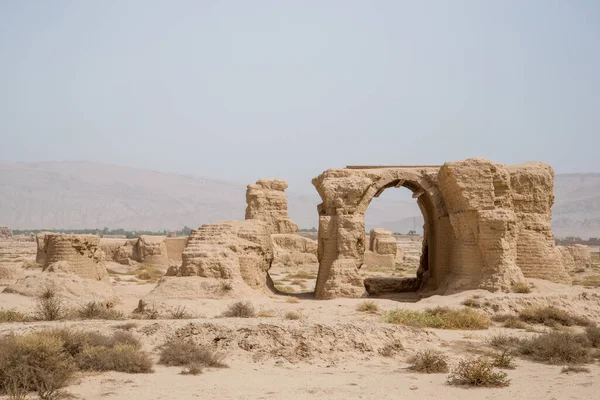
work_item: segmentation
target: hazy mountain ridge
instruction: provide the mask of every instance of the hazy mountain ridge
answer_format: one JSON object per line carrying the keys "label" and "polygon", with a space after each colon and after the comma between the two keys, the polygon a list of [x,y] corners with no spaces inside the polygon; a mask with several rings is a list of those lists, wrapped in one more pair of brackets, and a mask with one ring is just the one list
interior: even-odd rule
{"label": "hazy mountain ridge", "polygon": [[[0,163],[0,225],[6,225],[16,229],[67,228],[115,228],[155,230],[180,228],[185,225],[195,227],[205,223],[227,219],[243,219],[245,211],[245,183],[233,182],[90,162],[42,162],[38,163]],[[553,227],[558,236],[600,236],[600,174],[565,174],[556,176],[556,197],[553,209]],[[370,205],[367,217],[367,228],[378,226],[398,232],[408,232],[416,225],[418,231],[422,230],[422,217],[415,215],[416,206],[409,201],[397,201],[381,197]],[[302,228],[318,227],[316,206],[320,201],[318,194],[298,194],[290,187],[288,194],[290,215]]]}

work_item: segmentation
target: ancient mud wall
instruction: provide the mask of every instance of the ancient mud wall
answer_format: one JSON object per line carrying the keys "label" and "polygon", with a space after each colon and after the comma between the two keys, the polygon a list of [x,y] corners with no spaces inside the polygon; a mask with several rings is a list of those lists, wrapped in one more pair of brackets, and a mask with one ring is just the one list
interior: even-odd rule
{"label": "ancient mud wall", "polygon": [[165,243],[166,236],[142,235],[137,241],[133,250],[133,258],[140,263],[169,266],[167,251],[167,247]]}
{"label": "ancient mud wall", "polygon": [[396,239],[393,235],[391,231],[379,228],[371,230],[369,234],[369,243],[368,248],[365,252],[364,256],[363,265],[370,267],[393,268],[402,264],[403,254],[403,250],[398,248]]}
{"label": "ancient mud wall", "polygon": [[182,254],[186,246],[188,241],[188,237],[166,237],[165,242],[168,259],[177,262],[182,262]]}
{"label": "ancient mud wall", "polygon": [[273,259],[273,252],[271,240],[267,223],[259,220],[247,220],[245,221],[222,221],[204,225],[198,229],[191,230],[187,245],[182,254],[182,265],[169,267],[166,275],[183,277],[194,276],[205,278],[208,286],[212,286],[214,291],[218,291],[220,286],[229,282],[233,284],[244,283],[252,288],[265,291],[272,289],[273,285],[268,275]]}
{"label": "ancient mud wall", "polygon": [[288,215],[288,204],[285,190],[288,186],[284,180],[278,179],[261,179],[254,184],[247,186],[246,199],[247,205],[245,217],[246,220],[254,219],[265,221],[269,229],[271,234],[284,234],[295,233],[298,231],[298,227],[291,219]]}
{"label": "ancient mud wall", "polygon": [[108,275],[104,265],[100,263],[104,254],[99,249],[100,237],[92,235],[46,234],[45,239],[45,262],[43,267],[43,271],[52,272],[65,272],[74,274],[83,278],[95,280],[108,281]]}
{"label": "ancient mud wall", "polygon": [[424,216],[424,232],[423,251],[416,279],[398,282],[398,288],[423,289],[443,289],[449,291],[482,288],[492,290],[509,290],[511,285],[528,277],[538,277],[564,283],[570,282],[554,244],[550,223],[554,178],[552,167],[542,163],[531,163],[509,167],[482,159],[471,159],[462,161],[445,163],[442,167],[360,167],[329,170],[312,180],[323,201],[318,207],[319,217],[319,243],[318,254],[320,266],[316,289],[317,298],[356,297],[364,293],[363,281],[358,271],[364,262],[365,242],[364,216],[370,201],[388,188],[405,187],[411,190]]}

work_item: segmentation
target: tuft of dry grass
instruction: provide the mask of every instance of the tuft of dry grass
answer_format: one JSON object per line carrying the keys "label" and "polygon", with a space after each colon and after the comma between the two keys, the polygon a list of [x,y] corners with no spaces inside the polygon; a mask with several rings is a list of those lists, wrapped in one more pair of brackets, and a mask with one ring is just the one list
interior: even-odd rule
{"label": "tuft of dry grass", "polygon": [[473,308],[481,308],[482,305],[480,299],[479,301],[479,297],[473,296],[461,302],[462,305]]}
{"label": "tuft of dry grass", "polygon": [[306,317],[305,316],[302,312],[298,311],[289,311],[285,313],[283,317],[287,320],[298,320],[303,319]]}
{"label": "tuft of dry grass", "polygon": [[95,319],[114,320],[123,319],[124,317],[122,312],[114,309],[114,304],[110,303],[106,303],[94,301],[91,301],[81,306],[76,312],[76,316],[83,319]]}
{"label": "tuft of dry grass", "polygon": [[227,368],[228,366],[223,361],[223,356],[214,352],[206,347],[179,339],[175,339],[166,343],[161,347],[160,352],[159,364],[170,366],[196,366],[220,368]]}
{"label": "tuft of dry grass", "polygon": [[552,307],[527,307],[519,313],[519,317],[522,321],[532,323],[543,324],[551,327],[562,326],[571,326],[575,325],[580,326],[593,326],[595,323],[584,317],[578,316],[574,316],[562,310]]}
{"label": "tuft of dry grass", "polygon": [[380,311],[380,309],[378,305],[375,301],[371,300],[365,300],[360,303],[356,306],[356,310],[361,312],[372,313],[376,313]]}
{"label": "tuft of dry grass", "polygon": [[600,328],[598,327],[587,327],[586,330],[586,335],[591,347],[598,348],[600,348]]}
{"label": "tuft of dry grass", "polygon": [[220,285],[220,291],[223,292],[229,292],[233,290],[233,283],[229,281],[222,281]]}
{"label": "tuft of dry grass", "polygon": [[514,336],[510,336],[503,333],[499,333],[487,339],[488,344],[492,347],[499,349],[503,349],[512,348],[519,344],[520,339]]}
{"label": "tuft of dry grass", "polygon": [[438,307],[433,309],[427,309],[423,311],[415,311],[399,309],[385,312],[383,318],[384,322],[412,326],[442,329],[457,329],[476,330],[489,328],[491,321],[487,315],[471,308],[456,309],[452,309],[444,307]]}
{"label": "tuft of dry grass", "polygon": [[48,285],[38,294],[35,312],[36,318],[40,320],[51,321],[59,320],[64,318],[68,315],[68,310],[64,303],[63,299],[60,295],[58,289],[54,286]]}
{"label": "tuft of dry grass", "polygon": [[529,284],[526,282],[517,282],[512,285],[512,292],[517,293],[525,294],[531,292],[531,288]]}
{"label": "tuft of dry grass", "polygon": [[260,309],[256,315],[257,318],[273,318],[277,315],[276,314],[273,310],[269,309]]}
{"label": "tuft of dry grass", "polygon": [[283,293],[296,293],[296,290],[292,287],[288,285],[284,286],[279,285],[275,285],[275,289]]}
{"label": "tuft of dry grass", "polygon": [[256,316],[256,312],[254,306],[250,301],[239,301],[229,305],[227,309],[221,314],[222,317],[233,318],[252,318]]}
{"label": "tuft of dry grass", "polygon": [[589,368],[584,367],[580,366],[566,366],[561,369],[561,373],[567,373],[565,374],[574,373],[587,373],[591,372]]}
{"label": "tuft of dry grass", "polygon": [[193,319],[194,315],[189,312],[185,306],[177,306],[169,311],[169,316],[170,314],[171,319]]}
{"label": "tuft of dry grass", "polygon": [[164,276],[164,272],[157,266],[152,264],[139,264],[134,272],[137,279],[147,281],[150,283],[154,283]]}
{"label": "tuft of dry grass", "polygon": [[295,297],[293,297],[289,296],[288,298],[287,296],[286,303],[291,303],[293,304],[301,302]]}
{"label": "tuft of dry grass", "polygon": [[199,375],[203,373],[203,369],[204,369],[203,365],[199,364],[191,364],[184,367],[181,372],[182,375]]}
{"label": "tuft of dry grass", "polygon": [[411,364],[408,369],[416,372],[429,374],[432,373],[446,373],[449,369],[446,356],[436,350],[430,349],[422,350],[413,356],[409,358],[408,362]]}
{"label": "tuft of dry grass", "polygon": [[518,346],[519,353],[529,357],[536,361],[546,362],[552,364],[576,364],[588,362],[591,358],[592,352],[589,347],[590,343],[586,336],[567,332],[548,332],[529,339],[523,339],[519,341]]}
{"label": "tuft of dry grass", "polygon": [[115,326],[116,330],[117,329],[128,331],[138,326],[138,324],[134,322],[128,322],[126,323],[120,324]]}
{"label": "tuft of dry grass", "polygon": [[493,355],[492,362],[492,366],[502,369],[515,369],[516,367],[513,361],[515,359],[511,355],[510,350],[506,349],[504,351],[498,352]]}
{"label": "tuft of dry grass", "polygon": [[492,362],[483,358],[472,359],[460,360],[458,364],[451,372],[448,378],[448,383],[452,385],[461,386],[488,387],[504,387],[509,385],[510,381],[507,377],[507,373],[494,371],[494,366]]}
{"label": "tuft of dry grass", "polygon": [[526,329],[530,326],[528,324],[522,321],[516,316],[508,314],[500,314],[492,317],[493,322],[501,322],[503,327],[507,328],[516,329]]}
{"label": "tuft of dry grass", "polygon": [[13,310],[6,310],[2,308],[0,308],[0,323],[7,322],[25,322],[30,320],[30,318],[25,314],[21,312]]}

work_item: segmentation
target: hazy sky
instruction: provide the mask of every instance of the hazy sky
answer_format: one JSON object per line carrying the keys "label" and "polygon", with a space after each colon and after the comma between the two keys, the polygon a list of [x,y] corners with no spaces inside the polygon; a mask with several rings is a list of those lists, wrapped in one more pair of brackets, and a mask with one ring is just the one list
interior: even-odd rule
{"label": "hazy sky", "polygon": [[50,1],[6,0],[0,2],[0,160],[21,161],[54,160],[90,160],[247,182],[263,177],[285,177],[294,191],[313,191],[310,180],[324,169],[354,164],[434,164],[470,157],[484,157],[507,164],[539,159],[551,163],[558,172],[600,172],[600,1],[349,1],[200,1],[156,1],[142,0]]}

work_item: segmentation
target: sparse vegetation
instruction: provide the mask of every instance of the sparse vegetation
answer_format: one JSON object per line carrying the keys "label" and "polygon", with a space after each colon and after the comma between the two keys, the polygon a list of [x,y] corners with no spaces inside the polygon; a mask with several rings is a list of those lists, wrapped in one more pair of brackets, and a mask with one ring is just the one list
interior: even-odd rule
{"label": "sparse vegetation", "polygon": [[164,276],[164,272],[157,266],[152,264],[139,264],[134,272],[136,278],[142,280],[147,281],[151,283],[154,283]]}
{"label": "sparse vegetation", "polygon": [[473,296],[469,298],[464,300],[461,304],[468,307],[475,308],[481,308],[481,302],[480,302],[478,297]]}
{"label": "sparse vegetation", "polygon": [[531,289],[530,285],[526,282],[518,282],[512,285],[512,292],[517,293],[525,294],[526,293],[530,293]]}
{"label": "sparse vegetation", "polygon": [[600,348],[600,328],[598,327],[587,327],[586,330],[586,335],[591,347],[598,348]]}
{"label": "sparse vegetation", "polygon": [[472,359],[460,360],[458,365],[452,371],[448,378],[448,383],[452,385],[461,386],[490,387],[504,387],[509,385],[510,381],[507,377],[507,373],[494,371],[494,365],[489,361],[484,358]]}
{"label": "sparse vegetation", "polygon": [[150,305],[143,300],[139,300],[137,308],[133,310],[132,317],[136,319],[149,319],[151,320],[158,319],[159,313],[154,304]]}
{"label": "sparse vegetation", "polygon": [[0,323],[5,322],[24,322],[30,320],[30,318],[25,314],[21,312],[13,310],[7,310],[0,308]]}
{"label": "sparse vegetation", "polygon": [[561,369],[561,373],[567,373],[565,374],[574,373],[587,373],[591,372],[589,368],[580,366],[566,366]]}
{"label": "sparse vegetation", "polygon": [[275,312],[273,310],[267,309],[260,309],[256,315],[256,317],[261,318],[272,318],[276,316]]}
{"label": "sparse vegetation", "polygon": [[289,296],[288,298],[287,296],[286,303],[299,303],[300,301],[295,297],[293,297]]}
{"label": "sparse vegetation", "polygon": [[160,355],[159,364],[170,366],[184,366],[189,368],[206,367],[224,368],[229,367],[223,361],[223,356],[205,347],[179,339],[175,339],[164,344],[160,350]]}
{"label": "sparse vegetation", "polygon": [[177,306],[169,311],[169,314],[172,319],[191,319],[195,317],[189,312],[185,306]]}
{"label": "sparse vegetation", "polygon": [[438,307],[433,309],[429,309],[422,311],[415,311],[398,309],[384,313],[384,322],[413,326],[443,329],[465,329],[469,330],[486,329],[490,326],[491,322],[487,315],[471,308],[456,309],[452,309],[444,307]]}
{"label": "sparse vegetation", "polygon": [[204,368],[201,364],[197,364],[195,363],[184,367],[181,372],[182,375],[198,375],[203,373],[203,368]]}
{"label": "sparse vegetation", "polygon": [[515,358],[510,355],[510,351],[507,349],[504,350],[493,355],[492,364],[493,366],[502,369],[515,369],[516,367],[513,361]]}
{"label": "sparse vegetation", "polygon": [[228,281],[222,281],[220,285],[220,291],[223,292],[229,292],[233,290],[233,286],[232,282]]}
{"label": "sparse vegetation", "polygon": [[375,301],[371,300],[365,300],[360,303],[356,306],[356,310],[361,312],[372,313],[376,313],[380,311],[379,307]]}
{"label": "sparse vegetation", "polygon": [[148,372],[152,372],[152,362],[149,355],[142,351],[139,341],[129,334],[118,332],[111,336],[106,336],[93,332],[73,331],[68,329],[38,331],[21,336],[10,336],[0,339],[0,392],[13,396],[19,396],[28,391],[35,391],[41,399],[56,399],[60,389],[68,384],[77,370],[93,371]]}
{"label": "sparse vegetation", "polygon": [[586,336],[567,332],[548,332],[529,339],[523,339],[518,342],[518,350],[520,354],[527,356],[536,361],[546,362],[552,364],[576,364],[588,362],[591,356],[591,352],[589,348],[589,342]]}
{"label": "sparse vegetation", "polygon": [[598,274],[593,274],[585,277],[583,279],[574,281],[573,284],[579,285],[592,288],[600,287],[600,275]]}
{"label": "sparse vegetation", "polygon": [[490,337],[487,341],[490,346],[499,349],[505,349],[515,347],[519,342],[519,338],[501,333],[495,335]]}
{"label": "sparse vegetation", "polygon": [[552,307],[527,307],[519,313],[519,318],[523,321],[531,323],[543,324],[551,327],[560,326],[571,326],[575,325],[580,326],[593,326],[595,323],[584,317],[571,315],[565,311]]}
{"label": "sparse vegetation", "polygon": [[138,324],[134,322],[129,322],[121,324],[115,326],[116,329],[120,329],[123,330],[128,331],[138,326]]}
{"label": "sparse vegetation", "polygon": [[255,306],[249,301],[239,301],[229,305],[227,309],[221,314],[222,317],[235,318],[251,318],[256,316]]}
{"label": "sparse vegetation", "polygon": [[416,372],[425,373],[445,373],[449,370],[446,356],[436,350],[429,349],[425,350],[421,350],[407,361],[411,364],[408,369]]}
{"label": "sparse vegetation", "polygon": [[40,320],[51,321],[62,319],[67,316],[68,312],[63,300],[59,293],[57,288],[53,286],[46,286],[38,295],[35,313],[36,318]]}
{"label": "sparse vegetation", "polygon": [[76,314],[79,318],[86,319],[97,319],[114,320],[123,319],[123,313],[120,311],[114,309],[114,305],[111,303],[106,303],[94,301],[91,301],[81,306],[77,311],[76,309]]}
{"label": "sparse vegetation", "polygon": [[495,322],[501,322],[503,327],[507,328],[516,329],[526,329],[530,326],[528,324],[522,321],[516,316],[508,314],[498,314],[500,315],[493,316],[492,319]]}
{"label": "sparse vegetation", "polygon": [[289,320],[299,320],[305,318],[304,314],[303,314],[299,311],[289,311],[284,314],[284,319]]}
{"label": "sparse vegetation", "polygon": [[279,285],[275,285],[275,289],[283,293],[296,293],[296,290],[292,287],[288,285],[284,286]]}

